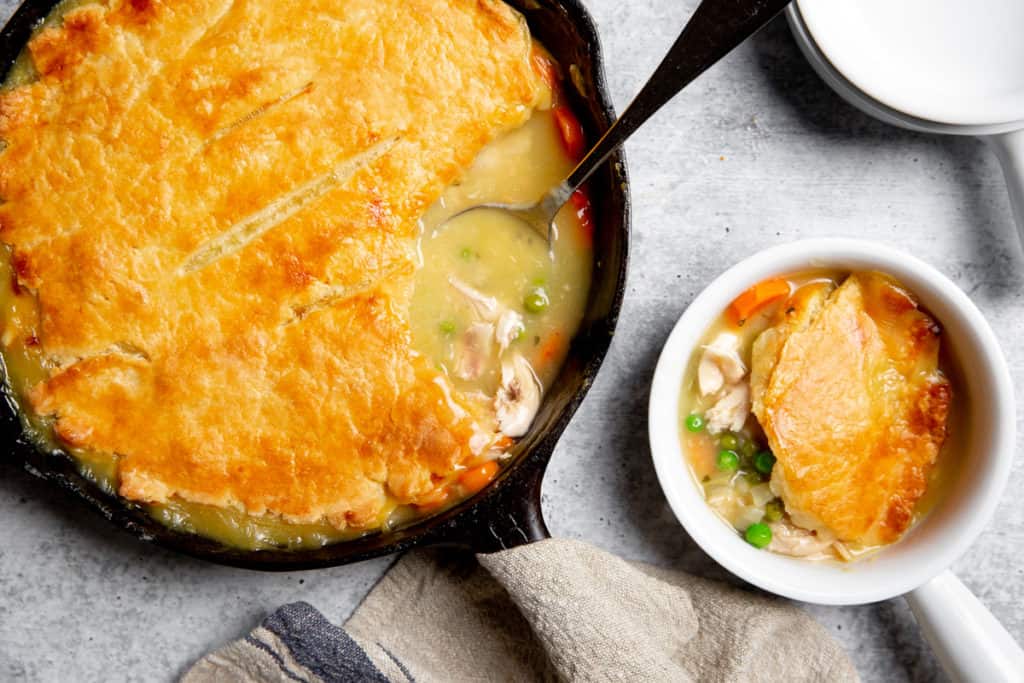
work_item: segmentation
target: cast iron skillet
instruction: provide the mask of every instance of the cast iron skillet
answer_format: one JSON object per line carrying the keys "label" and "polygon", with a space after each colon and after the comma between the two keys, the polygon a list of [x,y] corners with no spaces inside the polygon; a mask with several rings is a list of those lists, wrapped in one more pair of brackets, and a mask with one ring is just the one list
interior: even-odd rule
{"label": "cast iron skillet", "polygon": [[[567,361],[547,395],[530,430],[513,448],[513,460],[487,489],[446,512],[395,531],[375,534],[313,550],[237,550],[200,536],[174,532],[149,517],[144,510],[106,492],[78,473],[74,461],[63,451],[45,452],[32,443],[24,432],[14,402],[5,391],[6,401],[0,401],[0,440],[11,444],[9,456],[24,463],[27,470],[62,487],[138,538],[211,562],[252,569],[284,571],[342,565],[423,545],[446,544],[465,546],[477,552],[491,552],[545,538],[549,535],[541,515],[540,492],[542,477],[555,445],[591,385],[611,341],[625,287],[630,219],[630,206],[624,156],[618,151],[588,183],[596,221],[592,286],[583,323],[570,348]],[[590,140],[597,140],[615,118],[605,84],[598,37],[593,21],[579,0],[509,0],[527,19],[532,33],[547,47],[566,72],[566,93]],[[56,4],[57,0],[25,0],[0,34],[0,82],[34,29]]]}

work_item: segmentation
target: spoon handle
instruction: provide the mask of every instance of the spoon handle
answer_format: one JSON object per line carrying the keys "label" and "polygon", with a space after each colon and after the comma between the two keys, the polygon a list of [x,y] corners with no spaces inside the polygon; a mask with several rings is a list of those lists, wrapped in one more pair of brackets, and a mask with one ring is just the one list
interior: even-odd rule
{"label": "spoon handle", "polygon": [[680,35],[650,79],[625,111],[579,164],[562,185],[551,193],[563,203],[613,152],[659,109],[702,73],[765,25],[788,4],[791,0],[704,0],[698,7]]}

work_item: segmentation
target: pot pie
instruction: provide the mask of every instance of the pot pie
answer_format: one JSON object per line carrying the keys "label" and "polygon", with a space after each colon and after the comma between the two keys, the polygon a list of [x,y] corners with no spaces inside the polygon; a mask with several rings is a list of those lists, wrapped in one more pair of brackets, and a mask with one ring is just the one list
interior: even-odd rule
{"label": "pot pie", "polygon": [[559,216],[560,236],[550,254],[544,238],[487,213],[445,221],[462,207],[481,201],[531,201],[568,172],[582,149],[582,130],[561,96],[557,68],[513,9],[495,0],[184,1],[114,0],[60,6],[33,38],[0,94],[0,238],[8,250],[9,292],[4,292],[2,342],[10,390],[39,438],[70,451],[89,475],[173,527],[249,548],[316,546],[436,511],[486,486],[515,438],[524,435],[582,317],[590,278],[592,217],[583,193]]}
{"label": "pot pie", "polygon": [[941,329],[902,285],[890,277],[878,272],[820,272],[800,273],[759,283],[735,299],[694,357],[684,394],[683,442],[686,454],[711,506],[755,547],[802,558],[851,560],[897,540],[930,508],[949,474],[951,455],[944,453],[954,393],[947,364],[941,352]]}

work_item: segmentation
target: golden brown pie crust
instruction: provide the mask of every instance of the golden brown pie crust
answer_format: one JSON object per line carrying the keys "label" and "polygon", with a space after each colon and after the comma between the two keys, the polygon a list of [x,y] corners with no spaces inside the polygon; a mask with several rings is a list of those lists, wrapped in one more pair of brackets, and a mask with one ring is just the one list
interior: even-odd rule
{"label": "golden brown pie crust", "polygon": [[134,0],[76,8],[28,44],[40,79],[0,94],[0,135],[8,144],[0,159],[0,238],[10,246],[19,284],[38,295],[39,317],[23,331],[38,336],[52,375],[30,392],[32,409],[56,417],[55,433],[70,445],[118,455],[120,495],[136,501],[162,502],[172,498],[279,515],[294,523],[327,520],[339,528],[376,526],[392,501],[414,502],[480,449],[474,434],[494,432],[487,409],[457,393],[411,347],[408,317],[419,217],[493,137],[526,121],[546,87],[530,67],[531,39],[520,17],[501,2],[489,0],[186,0]]}
{"label": "golden brown pie crust", "polygon": [[772,476],[772,488],[783,497],[787,511],[800,526],[831,531],[841,540],[872,546],[894,542],[911,526],[915,506],[928,488],[929,477],[947,435],[947,418],[952,398],[951,384],[939,368],[940,329],[905,289],[889,277],[878,273],[854,273],[831,296],[826,288],[812,286],[811,295],[785,305],[778,324],[761,335],[754,344],[752,381],[754,411],[778,460]]}

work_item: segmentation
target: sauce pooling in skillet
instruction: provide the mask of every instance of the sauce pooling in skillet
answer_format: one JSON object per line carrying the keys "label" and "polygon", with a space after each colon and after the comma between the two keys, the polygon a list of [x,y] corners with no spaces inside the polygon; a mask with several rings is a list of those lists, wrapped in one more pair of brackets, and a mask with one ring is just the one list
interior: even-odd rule
{"label": "sauce pooling in skillet", "polygon": [[[545,388],[554,381],[582,315],[588,294],[592,257],[590,225],[583,225],[571,205],[556,218],[557,236],[550,251],[544,237],[500,211],[474,211],[444,223],[444,219],[464,208],[499,197],[512,203],[530,201],[564,178],[573,168],[561,142],[553,112],[539,110],[525,126],[492,143],[482,152],[462,182],[449,188],[440,201],[423,217],[422,265],[417,275],[412,311],[413,334],[417,348],[443,367],[459,389],[494,395],[501,383],[501,361],[519,353],[528,361]],[[473,332],[489,323],[497,327],[491,349],[474,348]],[[503,341],[508,348],[500,353]]]}

